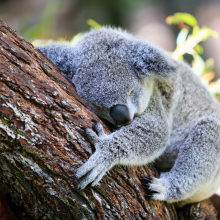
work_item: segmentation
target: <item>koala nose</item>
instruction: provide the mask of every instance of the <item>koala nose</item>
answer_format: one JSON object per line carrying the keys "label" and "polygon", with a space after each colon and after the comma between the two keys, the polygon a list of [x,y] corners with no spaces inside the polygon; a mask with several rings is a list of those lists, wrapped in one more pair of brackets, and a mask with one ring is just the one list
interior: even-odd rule
{"label": "koala nose", "polygon": [[129,123],[130,123],[131,120],[127,106],[123,105],[117,105],[115,106],[110,108],[110,115],[111,117],[114,121],[117,126],[125,125]]}

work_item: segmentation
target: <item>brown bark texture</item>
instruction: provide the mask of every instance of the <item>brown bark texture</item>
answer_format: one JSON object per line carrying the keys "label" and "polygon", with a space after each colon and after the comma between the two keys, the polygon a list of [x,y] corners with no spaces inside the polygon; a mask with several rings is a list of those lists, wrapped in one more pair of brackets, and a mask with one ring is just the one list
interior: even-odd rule
{"label": "brown bark texture", "polygon": [[[3,189],[9,203],[18,219],[78,219],[177,219],[177,212],[173,205],[149,199],[141,181],[144,176],[158,176],[157,171],[151,166],[130,167],[117,166],[105,175],[98,186],[76,191],[77,181],[71,178],[75,174],[75,170],[88,160],[94,149],[93,144],[83,136],[80,127],[85,126],[91,128],[92,119],[100,120],[85,104],[76,92],[73,85],[58,68],[39,51],[34,48],[32,44],[28,43],[13,30],[8,27],[4,22],[0,21],[0,185]],[[206,207],[209,219],[215,219],[215,212],[210,202],[198,203]],[[109,133],[107,127],[103,124],[105,131]]]}

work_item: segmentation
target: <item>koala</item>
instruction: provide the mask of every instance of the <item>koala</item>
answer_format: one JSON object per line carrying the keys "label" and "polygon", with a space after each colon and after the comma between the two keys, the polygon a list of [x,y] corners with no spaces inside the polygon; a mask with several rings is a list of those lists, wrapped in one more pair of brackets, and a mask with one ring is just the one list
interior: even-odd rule
{"label": "koala", "polygon": [[207,198],[214,194],[220,184],[220,104],[208,91],[186,63],[174,60],[170,55],[159,48],[120,29],[105,27],[98,30],[91,30],[82,37],[74,47],[59,43],[53,43],[48,45],[40,46],[39,49],[72,80],[78,93],[97,115],[119,128],[109,135],[105,134],[100,123],[94,123],[94,130],[86,128],[85,132],[93,141],[96,149],[94,153],[85,164],[78,168],[75,175],[79,182],[77,189],[83,189],[89,184],[93,186],[97,185],[104,175],[115,165],[144,165],[153,162],[161,174],[159,178],[146,177],[147,186],[150,191],[152,199],[177,203],[182,206],[188,203],[197,202]]}

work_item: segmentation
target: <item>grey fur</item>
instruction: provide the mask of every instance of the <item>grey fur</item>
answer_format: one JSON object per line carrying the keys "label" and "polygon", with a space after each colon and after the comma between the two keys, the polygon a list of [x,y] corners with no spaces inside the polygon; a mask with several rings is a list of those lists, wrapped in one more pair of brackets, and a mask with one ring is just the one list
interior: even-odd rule
{"label": "grey fur", "polygon": [[207,90],[193,73],[187,64],[173,60],[171,56],[152,44],[137,38],[119,29],[103,28],[99,30],[93,30],[85,34],[83,38],[73,47],[57,43],[40,47],[41,51],[46,55],[65,73],[71,78],[79,94],[94,110],[99,116],[115,124],[109,113],[110,108],[117,105],[123,105],[128,107],[131,120],[131,124],[122,127],[110,135],[106,135],[99,124],[96,124],[98,135],[90,129],[86,129],[87,134],[91,136],[95,143],[96,151],[84,165],[77,170],[76,177],[80,179],[79,187],[82,189],[90,183],[94,186],[98,183],[108,170],[117,164],[130,165],[141,165],[154,162],[161,173],[160,178],[154,178],[149,185],[149,189],[158,192],[153,194],[153,199],[177,202],[181,205],[202,200],[212,195],[220,185],[220,173],[219,169],[220,163],[220,104]]}

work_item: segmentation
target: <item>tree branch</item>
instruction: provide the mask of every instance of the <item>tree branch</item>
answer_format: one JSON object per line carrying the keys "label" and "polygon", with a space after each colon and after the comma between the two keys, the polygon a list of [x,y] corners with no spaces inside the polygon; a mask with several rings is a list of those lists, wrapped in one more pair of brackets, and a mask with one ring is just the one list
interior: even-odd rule
{"label": "tree branch", "polygon": [[[131,167],[115,167],[102,179],[98,187],[88,187],[80,192],[73,189],[77,186],[76,180],[71,178],[74,174],[76,169],[82,165],[89,158],[93,151],[93,145],[83,137],[80,131],[81,126],[91,127],[92,119],[100,120],[85,104],[75,91],[74,86],[58,68],[40,52],[22,38],[14,31],[7,26],[4,22],[0,21],[0,184],[15,206],[19,207],[19,211],[25,219],[128,219],[176,219],[177,215],[173,205],[149,199],[145,190],[140,180],[145,176],[158,176],[157,171],[151,166]],[[104,124],[105,132],[110,132]]]}

